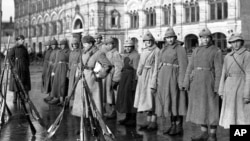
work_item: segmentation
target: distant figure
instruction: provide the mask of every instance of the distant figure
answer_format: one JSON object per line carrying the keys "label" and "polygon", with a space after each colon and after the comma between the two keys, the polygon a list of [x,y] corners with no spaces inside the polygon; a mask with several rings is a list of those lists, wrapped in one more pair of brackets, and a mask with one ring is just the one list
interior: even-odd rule
{"label": "distant figure", "polygon": [[[23,35],[19,35],[16,39],[17,45],[13,48],[11,48],[8,54],[9,58],[9,62],[10,61],[13,63],[14,67],[13,69],[16,70],[17,73],[23,85],[26,92],[30,91],[31,89],[30,71],[29,68],[30,64],[29,59],[29,55],[27,50],[25,46],[24,47],[25,38]],[[13,92],[14,92],[13,104],[17,102],[17,92],[21,91],[20,90],[18,87],[17,82],[14,78],[12,74],[10,77],[10,81],[9,90]]]}

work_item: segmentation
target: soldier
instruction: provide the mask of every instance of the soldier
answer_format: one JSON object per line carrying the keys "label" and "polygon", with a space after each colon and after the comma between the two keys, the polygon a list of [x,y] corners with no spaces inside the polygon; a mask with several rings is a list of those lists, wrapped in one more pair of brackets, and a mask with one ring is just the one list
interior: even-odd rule
{"label": "soldier", "polygon": [[46,73],[45,90],[44,92],[47,94],[49,94],[45,99],[44,97],[44,101],[47,102],[52,100],[53,98],[50,93],[51,91],[53,80],[52,70],[53,70],[55,64],[56,58],[57,53],[58,55],[58,51],[59,51],[57,46],[58,44],[57,40],[53,39],[52,39],[50,43],[52,50],[52,51],[49,58],[49,63],[48,68]]}
{"label": "soldier", "polygon": [[117,89],[121,76],[121,71],[123,63],[122,64],[122,59],[115,44],[115,41],[112,37],[105,42],[107,48],[107,52],[106,55],[108,59],[111,63],[112,64],[112,68],[110,72],[106,78],[105,77],[106,82],[104,88],[105,86],[106,93],[105,91],[106,98],[104,97],[107,104],[109,104],[111,108],[111,112],[110,113],[106,113],[105,115],[107,119],[111,119],[116,117],[116,113],[115,106],[117,94]]}
{"label": "soldier", "polygon": [[160,52],[159,58],[158,75],[157,84],[156,107],[156,112],[157,116],[161,118],[161,125],[163,125],[163,121],[166,117],[170,117],[171,121],[171,126],[166,132],[163,130],[159,130],[165,134],[174,135],[181,134],[183,133],[183,129],[182,125],[183,121],[183,116],[186,115],[187,104],[186,101],[187,99],[184,91],[183,90],[183,83],[188,62],[187,55],[185,49],[181,46],[173,29],[174,28],[167,28],[164,39],[165,41],[165,45]]}
{"label": "soldier", "polygon": [[232,45],[233,51],[225,56],[224,61],[221,79],[219,89],[219,94],[223,100],[220,119],[219,124],[226,129],[230,128],[230,125],[243,125],[250,124],[250,87],[250,81],[249,77],[250,69],[250,54],[244,46],[244,40],[241,34],[236,33],[230,37],[228,42]]}
{"label": "soldier", "polygon": [[95,41],[95,46],[100,50],[104,49],[103,48],[102,35],[97,33],[96,33],[94,37],[96,42]]}
{"label": "soldier", "polygon": [[52,51],[52,49],[50,45],[50,41],[46,41],[44,45],[46,50],[45,49],[44,58],[43,66],[42,77],[42,93],[46,92],[45,91],[45,86],[46,78],[49,78],[46,76],[46,72],[48,68],[49,64],[49,58]]}
{"label": "soldier", "polygon": [[[201,43],[199,47],[195,48],[190,60],[186,73],[185,77],[184,84],[186,90],[190,90],[189,93],[189,98],[187,115],[186,120],[201,125],[201,129],[202,133],[200,135],[192,137],[193,141],[207,140],[210,141],[216,141],[216,131],[219,119],[219,98],[218,91],[222,68],[222,55],[221,50],[217,47],[213,45],[212,36],[211,31],[207,28],[203,28],[199,34]],[[208,134],[208,126],[210,126],[210,134]]]}
{"label": "soldier", "polygon": [[147,32],[144,36],[143,39],[145,46],[145,47],[142,51],[137,71],[138,78],[138,82],[136,90],[134,105],[135,108],[137,108],[137,112],[146,112],[148,113],[147,118],[147,123],[139,128],[139,130],[145,130],[152,131],[157,129],[156,117],[155,110],[155,95],[157,86],[156,85],[157,75],[158,63],[159,51],[160,51],[158,47],[156,46],[154,37],[153,36],[148,30]]}
{"label": "soldier", "polygon": [[136,125],[136,110],[133,106],[135,94],[135,90],[137,82],[137,77],[136,72],[138,65],[140,56],[139,55],[135,48],[133,40],[128,39],[124,44],[125,50],[125,54],[123,55],[123,59],[124,65],[121,72],[121,79],[119,83],[119,86],[117,96],[117,101],[116,108],[118,112],[122,113],[126,113],[126,115],[124,119],[118,122],[121,124],[128,125]]}
{"label": "soldier", "polygon": [[53,98],[52,100],[47,103],[52,104],[62,105],[63,103],[64,98],[67,96],[68,86],[68,81],[67,74],[68,70],[69,54],[70,52],[67,39],[62,39],[60,42],[60,49],[56,57],[56,59],[54,67],[52,71],[52,75],[54,76],[51,93],[51,95]]}
{"label": "soldier", "polygon": [[72,49],[74,49],[70,52],[69,59],[69,69],[68,76],[69,80],[68,93],[68,97],[73,90],[73,86],[75,82],[76,76],[76,70],[78,66],[81,52],[80,45],[80,40],[79,42],[78,38],[73,38],[72,43]]}
{"label": "soldier", "polygon": [[[29,55],[27,50],[25,46],[24,47],[25,38],[23,35],[19,35],[16,39],[17,43],[17,45],[9,51],[8,55],[9,57],[9,61],[11,61],[14,66],[13,67],[13,68],[17,73],[23,85],[26,92],[30,91],[31,89],[30,71],[29,68],[30,64],[29,59]],[[18,87],[17,83],[14,78],[12,74],[10,77],[9,90],[13,92],[14,92],[13,104],[17,102],[17,92],[19,92],[20,91]]]}
{"label": "soldier", "polygon": [[[79,76],[83,73],[87,82],[89,88],[92,93],[92,97],[100,113],[102,114],[102,104],[101,95],[102,97],[101,91],[102,83],[101,79],[106,77],[111,67],[111,64],[102,51],[98,50],[98,48],[94,45],[95,41],[93,37],[88,35],[82,38],[82,42],[84,47],[84,52],[83,50],[80,62],[81,60],[81,67],[77,68],[76,75]],[[72,114],[78,117],[81,117],[84,112],[83,105],[82,96],[81,98],[82,93],[86,93],[85,92],[82,85],[82,81],[80,80],[77,85],[75,92],[75,96],[72,109]],[[93,71],[94,68],[97,63],[100,63],[102,67],[97,73]]]}

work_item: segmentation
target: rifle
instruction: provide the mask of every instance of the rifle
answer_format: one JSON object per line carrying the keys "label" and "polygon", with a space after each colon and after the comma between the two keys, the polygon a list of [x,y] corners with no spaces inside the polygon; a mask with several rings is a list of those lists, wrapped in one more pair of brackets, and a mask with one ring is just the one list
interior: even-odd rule
{"label": "rifle", "polygon": [[56,132],[60,125],[63,118],[63,115],[66,108],[66,105],[68,105],[68,103],[73,95],[74,93],[74,89],[75,89],[77,85],[79,80],[80,80],[80,77],[77,77],[75,82],[74,83],[72,90],[70,93],[69,97],[66,98],[64,102],[63,108],[58,116],[54,122],[49,128],[47,131],[47,135],[46,138],[48,139],[52,137]]}
{"label": "rifle", "polygon": [[[0,123],[1,127],[6,121],[8,121],[10,115],[11,116],[12,114],[6,102],[7,87],[8,85],[8,77],[9,73],[7,63],[7,58],[9,46],[10,39],[10,35],[8,38],[8,44],[7,49],[6,49],[6,45],[5,47],[5,51],[6,50],[7,50],[7,54],[5,55],[4,62],[4,67],[1,73],[0,80],[1,78],[0,83],[0,96],[2,97],[1,108],[0,119]],[[7,76],[4,88],[4,92],[2,94],[2,90],[3,80],[5,70],[7,70],[7,72],[6,76]],[[7,111],[7,119],[5,122],[4,116],[5,118],[4,114],[5,116],[5,108]]]}
{"label": "rifle", "polygon": [[[32,133],[35,133],[34,129],[36,129],[32,127],[33,125],[30,119],[29,120],[29,116],[25,103],[26,102],[28,103],[30,110],[30,112],[33,118],[38,121],[41,126],[44,127],[45,127],[45,125],[42,119],[39,114],[39,113],[33,103],[30,99],[28,94],[25,89],[19,77],[19,76],[14,68],[14,66],[12,61],[9,56],[8,58],[10,67],[10,68],[12,75],[13,76],[16,83],[17,83],[18,91],[19,89],[18,95],[21,100],[22,107],[24,108],[24,111],[27,116],[26,116],[31,128],[32,131],[33,129]],[[34,111],[34,115],[33,113]]]}
{"label": "rifle", "polygon": [[91,95],[92,95],[85,78],[84,74],[82,74],[82,79],[84,90],[85,88],[86,95],[85,95],[89,102],[89,105],[87,105],[93,107],[89,109],[91,110],[91,112],[95,114],[95,118],[93,119],[97,120],[98,124],[100,128],[95,128],[98,129],[100,133],[102,133],[103,136],[106,141],[113,141],[115,140],[115,136],[114,135],[109,128],[102,118],[102,116],[98,110],[96,105]]}

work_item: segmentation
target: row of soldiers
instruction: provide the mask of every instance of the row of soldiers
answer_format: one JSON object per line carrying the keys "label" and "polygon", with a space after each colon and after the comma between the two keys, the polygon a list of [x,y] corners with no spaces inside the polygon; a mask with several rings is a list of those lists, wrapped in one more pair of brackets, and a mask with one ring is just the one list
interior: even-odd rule
{"label": "row of soldiers", "polygon": [[[74,97],[72,101],[72,114],[79,117],[85,112],[81,96],[84,91],[80,80],[74,90],[73,86],[75,80],[83,74],[84,75],[92,93],[92,96],[99,112],[109,119],[116,117],[116,111],[122,113],[126,113],[126,118],[118,123],[128,125],[136,125],[136,112],[147,112],[147,122],[139,127],[140,130],[154,131],[158,129],[158,134],[179,135],[183,134],[183,116],[186,116],[186,121],[190,121],[201,126],[201,135],[191,137],[193,141],[201,141],[199,140],[213,141],[217,140],[216,134],[217,126],[220,125],[227,129],[233,124],[250,124],[250,104],[250,81],[249,77],[250,69],[250,54],[244,47],[244,38],[239,34],[234,34],[229,38],[229,42],[234,50],[226,55],[223,62],[223,56],[221,50],[213,44],[213,39],[211,31],[207,28],[202,29],[199,34],[201,43],[199,47],[195,48],[189,60],[182,43],[177,40],[177,36],[172,28],[167,28],[164,38],[165,43],[163,48],[159,49],[156,44],[153,35],[148,31],[143,38],[144,46],[140,55],[135,49],[134,41],[129,40],[124,43],[125,53],[119,54],[114,38],[107,39],[106,42],[101,42],[102,36],[97,34],[95,38],[89,35],[85,36],[80,40],[74,38],[72,42],[72,52],[67,45],[67,40],[60,41],[61,50],[57,49],[57,43],[55,39],[45,44],[48,48],[45,54],[43,77],[43,93],[51,93],[44,100],[50,104],[60,104],[73,90],[74,92]],[[162,126],[166,121],[166,117],[170,117],[171,124],[170,128],[166,129]],[[222,97],[222,109],[219,108],[219,97]],[[105,110],[106,104],[110,106],[110,111]],[[96,70],[97,63],[102,67]],[[159,120],[160,125],[157,125],[157,117]]]}

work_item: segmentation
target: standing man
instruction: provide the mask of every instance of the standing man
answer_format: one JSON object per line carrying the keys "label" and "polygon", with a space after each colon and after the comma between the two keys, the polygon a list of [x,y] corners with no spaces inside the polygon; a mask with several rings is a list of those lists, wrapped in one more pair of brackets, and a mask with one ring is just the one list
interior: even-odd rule
{"label": "standing man", "polygon": [[[30,71],[29,68],[30,63],[29,60],[29,55],[27,50],[25,46],[24,47],[25,38],[23,35],[19,35],[16,39],[17,45],[9,51],[8,55],[9,57],[9,61],[11,61],[14,66],[13,67],[15,68],[13,68],[17,73],[23,85],[26,92],[28,93],[31,89]],[[12,74],[10,77],[10,81],[9,90],[13,92],[14,92],[13,104],[17,102],[17,92],[19,92],[20,91],[14,78]]]}
{"label": "standing man", "polygon": [[233,51],[225,56],[224,61],[221,79],[219,89],[219,94],[223,100],[219,125],[229,130],[230,125],[250,125],[250,78],[249,80],[250,72],[250,53],[244,46],[244,40],[241,34],[236,33],[230,37],[228,42],[232,45]]}
{"label": "standing man", "polygon": [[174,135],[183,134],[183,116],[186,115],[187,108],[186,97],[183,87],[183,83],[187,66],[188,64],[188,60],[187,55],[185,49],[181,46],[173,29],[174,28],[167,28],[164,39],[165,41],[165,45],[160,52],[159,60],[158,73],[157,85],[156,106],[156,113],[159,118],[160,116],[160,124],[162,125],[164,124],[163,120],[167,117],[170,117],[171,121],[171,127],[166,131],[159,129],[165,134]]}
{"label": "standing man", "polygon": [[[74,49],[70,52],[69,59],[69,70],[68,75],[69,81],[68,92],[68,96],[70,95],[73,90],[73,86],[75,82],[76,78],[76,72],[78,65],[80,62],[81,49],[80,48],[80,42],[78,38],[73,38],[72,42],[71,46],[72,44],[72,49]],[[72,101],[71,99],[70,101]]]}
{"label": "standing man", "polygon": [[147,122],[138,129],[140,130],[145,130],[152,131],[157,130],[156,116],[155,111],[155,96],[157,87],[156,83],[157,77],[158,61],[159,53],[160,49],[156,46],[154,36],[150,33],[152,32],[147,31],[143,38],[143,41],[146,47],[142,49],[142,51],[137,71],[138,79],[138,83],[136,89],[135,99],[134,103],[134,107],[137,108],[137,112],[147,112]]}
{"label": "standing man", "polygon": [[106,103],[110,105],[111,109],[111,112],[106,114],[105,116],[109,119],[116,118],[116,113],[115,106],[117,95],[117,90],[119,82],[121,77],[121,73],[122,67],[123,66],[122,59],[115,44],[115,42],[114,38],[110,38],[105,42],[107,50],[106,56],[111,63],[112,64],[112,68],[110,72],[106,78],[105,77],[106,82],[104,87],[106,87]]}
{"label": "standing man", "polygon": [[98,33],[96,33],[94,37],[95,39],[95,45],[99,50],[103,50],[103,44],[102,39],[102,35]]}
{"label": "standing man", "polygon": [[49,58],[49,63],[48,68],[46,74],[45,89],[45,93],[48,94],[49,94],[45,99],[44,97],[44,101],[47,102],[52,100],[54,98],[51,95],[52,84],[53,82],[54,74],[52,74],[53,69],[55,65],[56,57],[58,53],[59,50],[57,46],[58,44],[57,40],[53,39],[52,39],[50,43],[52,50],[52,51]]}
{"label": "standing man", "polygon": [[68,79],[67,74],[68,70],[69,54],[70,52],[67,39],[62,39],[60,42],[60,49],[58,52],[58,56],[57,54],[56,59],[54,67],[52,71],[52,75],[54,76],[52,86],[51,95],[53,98],[52,100],[47,103],[56,105],[63,105],[64,98],[67,96],[68,88]]}
{"label": "standing man", "polygon": [[52,51],[52,49],[50,45],[50,41],[45,42],[45,46],[44,44],[46,51],[45,49],[44,58],[43,66],[42,77],[42,93],[46,92],[45,91],[45,86],[46,78],[48,78],[46,75],[47,70],[49,65],[49,58]]}
{"label": "standing man", "polygon": [[[201,126],[202,133],[200,135],[192,137],[192,141],[208,140],[209,141],[216,141],[216,131],[219,120],[219,98],[218,91],[221,74],[222,68],[223,57],[222,56],[221,50],[217,47],[213,45],[212,34],[208,28],[203,28],[199,34],[201,43],[199,47],[195,48],[191,57],[186,73],[184,83],[186,90],[189,90],[189,96],[188,109],[186,119],[188,121],[190,121]],[[208,127],[210,127],[210,135],[208,132]]]}
{"label": "standing man", "polygon": [[126,41],[124,45],[125,49],[125,53],[123,56],[123,65],[124,63],[121,73],[121,79],[119,83],[119,86],[117,96],[116,110],[121,113],[125,113],[126,115],[124,120],[119,121],[120,124],[125,125],[131,126],[136,125],[136,110],[133,106],[135,95],[135,91],[137,83],[137,75],[136,73],[140,57],[138,53],[135,49],[134,42],[130,39]]}

